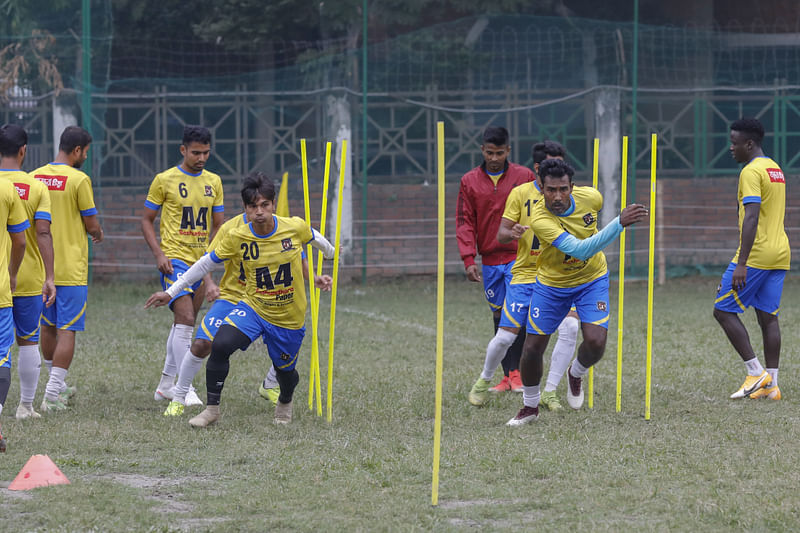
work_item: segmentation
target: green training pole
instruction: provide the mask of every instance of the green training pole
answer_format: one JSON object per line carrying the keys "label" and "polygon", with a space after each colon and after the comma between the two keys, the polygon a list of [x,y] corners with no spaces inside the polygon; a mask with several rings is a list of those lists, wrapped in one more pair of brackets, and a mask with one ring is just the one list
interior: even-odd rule
{"label": "green training pole", "polygon": [[[638,44],[639,22],[639,0],[634,0],[633,31],[632,100],[632,130],[630,142],[631,142],[631,158],[630,171],[631,181],[629,189],[630,191],[630,197],[634,203],[636,202],[637,160],[637,126],[638,88],[638,60],[639,48]],[[630,236],[631,250],[635,250],[635,238],[636,232],[631,231]],[[635,270],[636,264],[636,254],[634,253],[631,258],[631,265]],[[619,206],[622,209],[626,206]]]}
{"label": "green training pole", "polygon": [[367,165],[368,161],[367,148],[367,102],[368,98],[367,93],[367,76],[368,68],[367,61],[368,55],[367,51],[368,41],[368,11],[367,0],[363,0],[362,5],[363,23],[362,34],[363,32],[362,51],[362,234],[363,238],[362,245],[362,284],[366,284],[367,274],[366,263],[367,265],[367,198],[368,194]]}

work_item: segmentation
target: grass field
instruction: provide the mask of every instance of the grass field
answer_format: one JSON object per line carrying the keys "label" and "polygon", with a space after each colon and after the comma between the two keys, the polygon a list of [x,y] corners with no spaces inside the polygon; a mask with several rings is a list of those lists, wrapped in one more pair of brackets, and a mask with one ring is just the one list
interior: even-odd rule
{"label": "grass field", "polygon": [[[506,393],[482,408],[470,407],[465,398],[480,370],[492,323],[478,286],[459,279],[447,280],[446,294],[443,419],[439,507],[430,506],[433,441],[435,336],[435,279],[423,278],[340,289],[337,318],[334,419],[331,425],[306,410],[308,342],[301,353],[301,384],[295,397],[295,421],[285,428],[272,425],[272,408],[256,394],[267,363],[260,344],[234,356],[224,394],[220,424],[207,430],[193,429],[184,418],[167,420],[151,396],[163,363],[163,347],[172,315],[164,309],[144,311],[142,304],[154,286],[91,286],[87,331],[79,336],[77,354],[68,381],[80,388],[69,412],[22,423],[13,418],[18,398],[17,375],[0,421],[10,449],[0,460],[0,487],[7,486],[32,454],[49,454],[72,484],[16,493],[0,488],[0,531],[439,531],[475,530],[630,531],[791,531],[800,528],[800,497],[797,490],[800,428],[796,317],[800,314],[800,279],[787,278],[783,302],[782,402],[727,399],[745,377],[744,368],[710,315],[717,278],[676,279],[656,289],[652,421],[644,421],[646,284],[637,282],[626,285],[623,413],[615,413],[616,285],[612,284],[612,320],[606,356],[595,371],[595,409],[543,414],[535,424],[516,429],[503,426],[521,405],[521,394]],[[761,339],[751,312],[745,316],[758,354]],[[322,331],[327,338],[327,304],[323,305]],[[37,398],[39,404],[47,375],[43,370]],[[196,384],[205,397],[203,371]]]}

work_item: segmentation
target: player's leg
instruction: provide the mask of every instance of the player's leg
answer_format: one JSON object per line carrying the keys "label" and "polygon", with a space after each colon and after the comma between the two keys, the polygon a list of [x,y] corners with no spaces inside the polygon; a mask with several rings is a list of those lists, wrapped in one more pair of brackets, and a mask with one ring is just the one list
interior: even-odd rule
{"label": "player's leg", "polygon": [[292,400],[295,389],[299,381],[299,376],[295,368],[305,331],[305,327],[295,330],[280,327],[263,320],[264,333],[263,339],[276,372],[276,379],[279,383],[280,391],[274,414],[274,423],[279,424],[289,424],[292,419]]}
{"label": "player's leg", "polygon": [[562,408],[559,398],[556,392],[559,383],[570,364],[575,351],[580,324],[576,311],[572,309],[558,327],[558,336],[551,355],[550,365],[544,390],[541,394],[540,403],[550,410],[556,411]]}
{"label": "player's leg", "polygon": [[489,389],[490,382],[500,362],[506,357],[509,349],[519,336],[519,332],[523,329],[527,316],[533,284],[522,283],[510,285],[507,289],[498,330],[487,346],[483,371],[472,387],[468,396],[468,401],[473,405],[479,406],[485,404],[488,400],[488,394],[490,390],[496,393],[495,388]]}
{"label": "player's leg", "polygon": [[747,282],[744,288],[737,291],[732,290],[732,277],[735,266],[732,262],[726,270],[720,283],[715,301],[713,315],[722,328],[730,342],[745,364],[747,375],[743,384],[730,397],[735,399],[747,397],[751,393],[769,384],[772,380],[754,353],[749,335],[739,316],[748,306],[752,305],[763,280],[763,270],[747,268]]}
{"label": "player's leg", "polygon": [[[523,344],[525,340],[525,327],[520,327],[515,341],[509,346],[502,360],[503,371],[508,380],[508,386],[512,392],[522,392],[522,386],[519,367]],[[513,266],[513,261],[504,266],[504,277],[505,293],[507,296],[513,277],[511,270]]]}
{"label": "player's leg", "polygon": [[[14,340],[14,327],[12,309],[10,306],[5,308],[0,308],[0,415],[2,413],[7,397],[11,382],[11,350]],[[6,442],[0,433],[0,452],[6,452]]]}
{"label": "player's leg", "polygon": [[279,393],[280,395],[280,389],[276,374],[275,367],[271,364],[267,375],[259,386],[258,394],[266,400],[270,401],[273,405],[277,404]]}
{"label": "player's leg", "polygon": [[[66,384],[66,377],[74,357],[75,341],[76,332],[85,330],[85,318],[88,296],[88,286],[82,286],[57,286],[56,303],[50,309],[55,308],[54,317],[56,330],[56,340],[50,373],[41,407],[42,411],[63,411],[66,407],[65,401],[75,394],[75,388]],[[44,309],[43,318],[48,309]]]}
{"label": "player's leg", "polygon": [[606,274],[599,278],[575,288],[573,292],[575,306],[581,325],[583,340],[578,349],[578,355],[567,370],[568,385],[567,400],[571,408],[578,409],[583,405],[584,393],[582,386],[582,381],[589,369],[601,359],[605,350],[609,317],[609,286],[608,275]]}
{"label": "player's leg", "polygon": [[[488,304],[492,314],[494,333],[497,333],[500,324],[502,313],[502,308],[505,298],[507,283],[505,278],[506,270],[505,265],[482,265],[482,277],[484,285],[484,293]],[[491,390],[495,392],[511,391],[511,387],[509,377],[509,370],[504,364],[503,370],[504,378]]]}
{"label": "player's leg", "polygon": [[[1,414],[5,403],[10,386],[11,378],[11,371],[10,366],[0,366],[0,412]],[[6,450],[6,443],[0,430],[0,453],[4,453]]]}
{"label": "player's leg", "polygon": [[771,381],[768,386],[756,390],[748,396],[753,399],[762,398],[780,400],[782,396],[778,384],[778,374],[781,345],[781,335],[778,317],[779,313],[783,284],[786,272],[781,270],[766,271],[764,281],[753,303],[758,321],[762,334],[766,372],[770,375]]}
{"label": "player's leg", "polygon": [[17,419],[38,418],[42,416],[33,409],[33,403],[40,374],[41,362],[38,345],[40,328],[39,323],[43,305],[41,296],[19,296],[13,298],[13,313],[18,349],[17,368],[20,385],[20,399],[16,414]]}
{"label": "player's leg", "polygon": [[[52,368],[52,362],[56,346],[57,338],[57,330],[56,326],[57,320],[57,305],[55,303],[50,307],[43,307],[40,322],[40,344],[43,361],[49,375]],[[58,286],[57,288],[57,299],[58,297]]]}

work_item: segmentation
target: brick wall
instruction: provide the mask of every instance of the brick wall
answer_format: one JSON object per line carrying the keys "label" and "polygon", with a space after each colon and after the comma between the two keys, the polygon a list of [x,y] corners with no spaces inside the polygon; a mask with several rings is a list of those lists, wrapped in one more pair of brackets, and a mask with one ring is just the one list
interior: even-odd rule
{"label": "brick wall", "polygon": [[[427,274],[435,273],[437,258],[437,187],[416,185],[371,185],[368,191],[366,241],[363,237],[360,190],[354,191],[354,248],[352,257],[343,263],[340,272],[343,279],[361,277],[363,244],[367,244],[366,264],[368,277]],[[736,180],[729,178],[662,179],[661,203],[663,207],[663,237],[655,246],[665,250],[668,265],[723,265],[731,259],[737,245]],[[107,241],[94,248],[93,279],[104,280],[119,277],[140,280],[155,280],[154,260],[141,235],[139,220],[146,192],[143,188],[107,187],[95,192]],[[447,273],[463,272],[455,240],[454,215],[458,184],[453,183],[446,186],[446,240],[445,259]],[[645,265],[647,260],[648,226],[643,225],[627,235],[628,264]],[[788,190],[786,226],[791,242],[800,223],[800,200],[800,191],[789,184]],[[226,218],[241,211],[239,192],[236,186],[226,186]],[[649,180],[638,180],[636,190],[638,202],[649,204]],[[290,201],[291,214],[303,215],[302,198],[292,191]],[[618,246],[613,244],[607,250],[609,262],[615,269]],[[311,197],[311,212],[320,213],[321,193]],[[314,216],[314,225],[319,226],[318,216]]]}

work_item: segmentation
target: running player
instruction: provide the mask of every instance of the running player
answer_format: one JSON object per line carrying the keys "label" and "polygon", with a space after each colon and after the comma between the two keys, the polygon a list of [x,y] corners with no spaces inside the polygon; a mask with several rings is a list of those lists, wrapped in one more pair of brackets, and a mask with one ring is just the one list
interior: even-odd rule
{"label": "running player", "polygon": [[92,139],[87,131],[77,126],[69,126],[62,133],[56,160],[30,173],[49,189],[53,224],[51,226],[54,254],[54,279],[56,287],[56,300],[54,305],[43,309],[41,321],[41,346],[43,358],[50,374],[41,408],[44,411],[63,411],[66,407],[66,401],[75,394],[76,387],[67,385],[65,380],[74,356],[76,331],[84,331],[88,292],[88,232],[94,244],[102,243],[104,235],[97,216],[90,177],[79,170],[87,158]]}
{"label": "running player", "polygon": [[583,401],[582,378],[602,356],[605,348],[609,315],[608,278],[605,256],[600,250],[614,240],[625,227],[643,219],[648,212],[644,206],[636,204],[626,207],[619,216],[601,231],[597,232],[597,214],[602,206],[602,195],[592,187],[574,187],[572,181],[574,170],[566,162],[555,159],[542,162],[539,170],[544,201],[538,202],[532,209],[531,228],[540,242],[537,281],[533,286],[527,324],[528,334],[525,341],[521,361],[521,374],[523,385],[523,407],[507,424],[513,426],[525,424],[538,418],[540,394],[539,385],[543,371],[542,358],[550,337],[569,312],[571,306],[575,305],[582,326],[583,340],[578,349],[578,356],[568,370],[568,385],[567,400],[571,407],[579,408]]}
{"label": "running player", "polygon": [[[24,231],[30,226],[24,207],[12,183],[6,180],[0,180],[0,220],[5,221],[7,231],[0,235],[0,414],[2,412],[10,386],[11,378],[11,351],[14,341],[14,329],[12,305],[12,293],[16,288],[18,270],[24,257],[26,244]],[[6,443],[0,431],[0,452],[6,452]]]}
{"label": "running player", "polygon": [[[245,280],[245,298],[233,308],[217,331],[212,344],[211,355],[206,367],[207,405],[205,410],[189,421],[192,426],[205,427],[219,420],[221,394],[229,369],[229,356],[238,349],[245,350],[258,336],[263,338],[276,371],[280,394],[274,416],[276,423],[289,423],[292,418],[292,396],[299,379],[295,366],[305,330],[304,325],[306,299],[302,271],[302,247],[309,242],[322,251],[326,259],[333,256],[333,246],[298,217],[286,218],[274,216],[275,186],[263,173],[254,173],[245,178],[242,193],[243,202],[252,212],[252,222],[234,229],[208,254],[202,258],[166,291],[154,293],[146,302],[145,307],[166,305],[183,288],[207,275],[215,263],[239,259]],[[330,276],[315,276],[315,286],[329,291],[332,281]]]}
{"label": "running player", "polygon": [[[496,239],[502,244],[517,240],[517,258],[512,268],[512,280],[507,289],[498,331],[487,347],[483,372],[473,386],[468,397],[470,403],[477,406],[486,404],[490,381],[501,359],[519,334],[528,312],[532,287],[536,279],[536,260],[539,254],[539,242],[530,230],[530,220],[533,207],[541,200],[541,182],[538,175],[541,162],[548,159],[564,159],[565,151],[562,145],[553,141],[544,141],[533,146],[532,153],[537,180],[514,188],[508,198]],[[572,310],[559,326],[558,340],[552,354],[547,384],[549,388],[541,397],[541,403],[551,410],[561,410],[561,405],[555,390],[571,360],[577,340],[578,325],[577,314]]]}
{"label": "running player", "polygon": [[[183,162],[155,176],[149,189],[141,220],[142,233],[155,258],[163,289],[169,287],[203,255],[209,243],[224,220],[223,189],[219,176],[204,169],[210,154],[211,135],[208,129],[200,126],[185,126],[180,150]],[[175,377],[181,367],[183,356],[190,348],[196,315],[203,301],[205,288],[200,280],[176,295],[169,305],[175,317],[166,344],[166,356],[161,378],[154,394],[156,400],[172,400]],[[188,405],[203,405],[191,388],[186,398]],[[160,209],[161,213],[160,227],[160,246],[156,237],[154,221]]]}
{"label": "running player", "polygon": [[[498,330],[502,308],[507,289],[512,277],[511,271],[517,252],[517,247],[511,242],[500,244],[496,238],[506,201],[511,191],[516,187],[534,180],[534,173],[527,167],[509,162],[510,148],[508,131],[502,127],[490,126],[484,131],[481,149],[485,162],[464,175],[461,179],[457,202],[456,223],[457,242],[468,280],[474,282],[483,282],[485,296],[493,313],[494,331]],[[508,355],[503,360],[504,379],[492,389],[493,392],[521,390],[518,364],[525,333],[521,333],[508,351]],[[481,256],[482,267],[480,272],[475,262],[477,253]]]}
{"label": "running player", "polygon": [[[790,248],[784,225],[786,184],[783,172],[775,161],[765,156],[761,145],[764,137],[764,126],[754,118],[736,120],[730,127],[731,154],[737,162],[745,165],[739,175],[738,196],[739,246],[719,285],[713,314],[744,363],[748,374],[742,385],[730,398],[761,398],[781,400],[781,392],[778,386],[778,373],[781,339],[778,317],[784,279],[790,264]],[[754,353],[747,330],[738,315],[751,305],[754,309],[763,338],[766,371]]]}
{"label": "running player", "polygon": [[12,181],[25,209],[30,226],[26,231],[26,248],[16,289],[13,293],[13,314],[17,345],[19,345],[17,367],[20,384],[20,399],[16,414],[16,419],[37,418],[42,416],[34,410],[33,403],[40,374],[41,362],[38,345],[41,313],[43,305],[51,306],[55,302],[56,290],[54,281],[52,236],[50,232],[51,216],[50,196],[47,188],[39,181],[21,169],[26,154],[28,137],[24,129],[17,124],[6,124],[0,128],[0,178]]}

